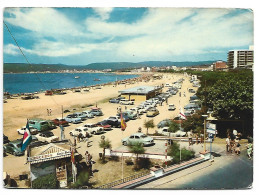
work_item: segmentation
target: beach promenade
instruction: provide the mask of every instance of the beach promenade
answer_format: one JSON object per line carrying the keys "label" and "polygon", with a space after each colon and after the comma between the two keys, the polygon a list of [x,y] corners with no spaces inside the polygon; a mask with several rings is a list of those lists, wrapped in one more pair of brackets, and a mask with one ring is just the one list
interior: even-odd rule
{"label": "beach promenade", "polygon": [[[62,105],[64,110],[69,109],[71,113],[90,109],[81,107],[89,104],[96,105],[102,109],[104,115],[100,117],[96,117],[92,119],[88,119],[80,124],[71,124],[67,127],[65,127],[65,137],[72,140],[72,138],[69,134],[69,132],[77,127],[87,123],[96,123],[111,116],[115,116],[117,112],[117,108],[120,104],[112,104],[108,102],[108,99],[119,95],[118,91],[137,86],[152,86],[165,84],[174,82],[181,78],[185,78],[182,87],[179,91],[183,94],[185,92],[186,96],[174,95],[168,99],[168,104],[175,104],[177,110],[173,111],[168,111],[168,106],[164,101],[163,106],[156,106],[160,113],[159,115],[153,118],[156,126],[161,120],[168,118],[173,118],[178,115],[180,106],[183,107],[189,102],[189,99],[192,94],[187,91],[187,88],[193,88],[188,78],[183,76],[183,74],[163,74],[162,80],[151,80],[148,82],[138,82],[134,84],[121,85],[115,86],[111,85],[107,85],[99,89],[91,89],[90,92],[85,92],[77,93],[69,92],[64,95],[46,96],[43,94],[38,94],[41,99],[26,100],[26,101],[19,99],[10,99],[4,106],[4,133],[11,140],[23,137],[17,134],[16,128],[17,129],[26,124],[26,118],[36,118],[53,119],[58,117],[62,117],[61,111]],[[140,119],[132,120],[127,123],[127,129],[123,132],[118,128],[114,128],[103,135],[112,142],[112,148],[115,149],[121,146],[121,139],[134,133],[141,127],[143,132],[146,133],[146,129],[144,127],[145,120],[150,120],[143,114]],[[25,156],[17,157],[8,154],[3,160],[4,165],[2,169],[13,177],[29,171],[29,166],[24,164],[26,159]],[[93,156],[93,160],[98,161],[99,155],[103,150],[99,147],[99,142],[101,138],[101,135],[95,135],[88,140],[91,141],[91,147],[87,147],[87,142],[82,142],[77,144],[78,152],[83,155],[86,150]],[[110,182],[114,174],[115,179],[117,173],[111,170],[103,170],[101,165],[97,163],[94,167],[100,171],[94,175],[94,181],[102,180],[102,182]],[[55,135],[60,136],[60,129],[58,127],[52,131]],[[52,116],[47,116],[47,109],[52,109]],[[135,105],[127,106],[127,109],[134,107],[142,102],[135,102]],[[153,129],[149,129],[149,133],[153,133],[157,130],[157,126]],[[111,174],[111,178],[107,178],[107,174]],[[122,106],[122,110],[125,110],[125,106]],[[70,113],[64,113],[65,116]],[[165,87],[162,91],[166,91]]]}

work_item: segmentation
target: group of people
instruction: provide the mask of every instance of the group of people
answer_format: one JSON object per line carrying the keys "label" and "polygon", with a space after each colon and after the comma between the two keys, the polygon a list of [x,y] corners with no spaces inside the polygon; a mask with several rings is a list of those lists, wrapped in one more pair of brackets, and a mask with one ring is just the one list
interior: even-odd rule
{"label": "group of people", "polygon": [[52,110],[51,109],[47,109],[47,115],[50,116],[52,115]]}
{"label": "group of people", "polygon": [[[228,128],[227,132],[226,145],[226,152],[234,152],[238,155],[240,155],[241,151],[240,148],[241,144],[239,142],[241,138],[242,134],[237,132],[238,131],[234,129],[232,133]],[[247,151],[247,155],[250,160],[252,159],[253,151],[253,138],[249,135],[247,136],[248,144],[246,146]]]}
{"label": "group of people", "polygon": [[[189,146],[193,145],[193,143],[197,143],[196,144],[200,143],[204,143],[204,138],[203,134],[198,135],[197,133],[193,134],[192,130],[191,130],[187,132],[187,134],[189,142]],[[195,138],[195,142],[193,142],[193,136]]]}

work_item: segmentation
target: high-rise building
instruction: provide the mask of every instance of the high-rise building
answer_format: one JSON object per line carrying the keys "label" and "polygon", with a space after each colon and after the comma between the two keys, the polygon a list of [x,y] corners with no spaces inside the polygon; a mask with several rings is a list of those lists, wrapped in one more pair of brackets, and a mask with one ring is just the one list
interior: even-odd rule
{"label": "high-rise building", "polygon": [[254,63],[254,53],[253,48],[251,45],[248,50],[230,50],[228,53],[228,64],[229,68],[252,68],[252,67]]}

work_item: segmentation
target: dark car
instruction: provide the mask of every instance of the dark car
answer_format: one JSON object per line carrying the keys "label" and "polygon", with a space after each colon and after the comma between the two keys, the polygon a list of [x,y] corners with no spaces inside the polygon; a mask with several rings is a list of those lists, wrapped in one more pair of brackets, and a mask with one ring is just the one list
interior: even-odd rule
{"label": "dark car", "polygon": [[111,126],[112,125],[108,124],[107,120],[102,120],[104,121],[101,121],[95,124],[98,125],[96,126],[103,127],[103,129],[107,131],[107,130],[111,130]]}
{"label": "dark car", "polygon": [[3,143],[5,144],[10,142],[8,138],[8,136],[3,135]]}
{"label": "dark car", "polygon": [[108,120],[110,119],[106,120],[107,124],[111,125],[111,127],[120,128],[121,128],[121,122],[118,120]]}
{"label": "dark car", "polygon": [[19,140],[12,141],[7,144],[4,145],[4,151],[7,153],[9,153],[16,156],[20,156],[24,155],[24,153],[21,149],[22,145],[22,139],[17,139]]}
{"label": "dark car", "polygon": [[120,99],[110,99],[109,102],[112,103],[119,103],[120,101]]}
{"label": "dark car", "polygon": [[157,124],[157,126],[158,128],[169,127],[172,122],[172,120],[170,119],[165,119],[161,121]]}

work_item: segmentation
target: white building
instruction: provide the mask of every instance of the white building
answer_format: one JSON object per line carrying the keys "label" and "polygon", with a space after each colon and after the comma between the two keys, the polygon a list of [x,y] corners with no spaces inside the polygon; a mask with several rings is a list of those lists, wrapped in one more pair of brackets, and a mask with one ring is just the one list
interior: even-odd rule
{"label": "white building", "polygon": [[254,62],[254,53],[253,46],[249,46],[249,49],[243,50],[230,50],[228,53],[228,66],[231,68],[248,68],[253,66]]}

